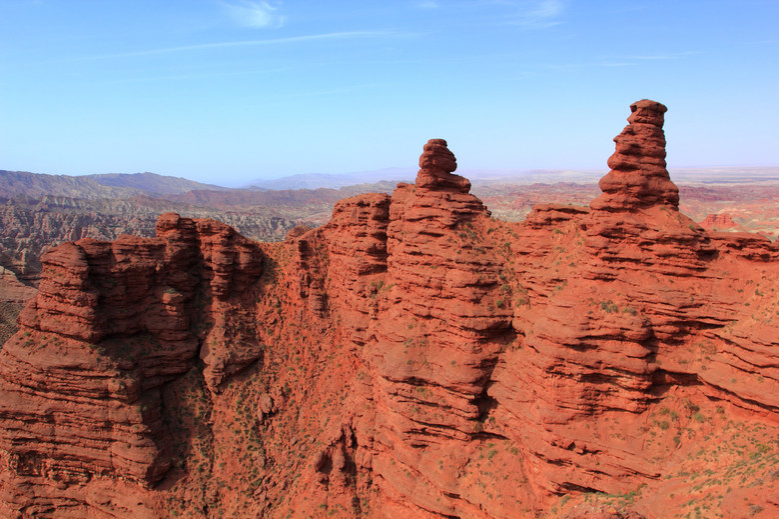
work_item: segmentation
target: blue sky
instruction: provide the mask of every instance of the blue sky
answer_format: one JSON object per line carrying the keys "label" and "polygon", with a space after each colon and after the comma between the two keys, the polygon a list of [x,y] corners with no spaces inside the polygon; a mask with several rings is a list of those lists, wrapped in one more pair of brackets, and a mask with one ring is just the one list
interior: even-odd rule
{"label": "blue sky", "polygon": [[415,168],[423,144],[430,138],[447,138],[461,169],[603,169],[634,101],[647,97],[667,104],[668,167],[779,165],[779,0],[688,1],[572,0],[358,0],[350,1],[279,0],[0,0],[0,168],[55,174],[133,173],[146,171],[227,185],[300,173],[341,173],[393,167]]}

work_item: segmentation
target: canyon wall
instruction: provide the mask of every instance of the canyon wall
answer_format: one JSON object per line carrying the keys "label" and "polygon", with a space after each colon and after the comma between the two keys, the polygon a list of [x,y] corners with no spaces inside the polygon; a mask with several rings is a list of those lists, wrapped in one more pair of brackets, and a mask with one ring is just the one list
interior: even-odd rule
{"label": "canyon wall", "polygon": [[336,203],[331,222],[319,228],[292,228],[284,242],[272,244],[249,241],[224,224],[167,213],[158,220],[155,239],[122,236],[112,242],[85,239],[55,247],[44,255],[40,291],[20,315],[20,329],[0,350],[0,514],[4,517],[108,518],[313,517],[420,518],[623,517],[773,517],[779,506],[779,362],[779,248],[755,234],[709,232],[679,212],[679,195],[665,168],[664,105],[646,100],[635,103],[600,186],[603,193],[588,206],[538,205],[523,223],[497,221],[471,191],[444,139],[426,143],[415,184],[399,184],[394,194],[362,194]]}

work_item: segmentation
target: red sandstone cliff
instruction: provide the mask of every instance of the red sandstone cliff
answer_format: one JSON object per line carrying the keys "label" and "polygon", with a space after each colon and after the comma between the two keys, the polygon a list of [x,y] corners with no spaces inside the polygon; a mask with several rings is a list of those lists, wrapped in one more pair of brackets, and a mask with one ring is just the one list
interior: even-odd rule
{"label": "red sandstone cliff", "polygon": [[773,517],[779,505],[778,438],[779,250],[766,239],[750,234],[709,233],[678,211],[678,193],[665,168],[664,106],[647,100],[635,103],[601,186],[604,193],[587,207],[539,205],[522,224],[495,221],[456,170],[456,159],[440,138],[425,145],[416,184],[400,184],[393,195],[360,195],[337,203],[330,223],[317,229],[294,229],[283,244],[259,244],[245,239],[223,224],[166,214],[158,222],[156,238],[122,237],[112,243],[83,240],[57,247],[43,256],[44,274],[39,293],[22,314],[20,331],[0,350],[0,516],[69,518],[268,517],[475,518],[560,517],[658,518],[680,516]]}

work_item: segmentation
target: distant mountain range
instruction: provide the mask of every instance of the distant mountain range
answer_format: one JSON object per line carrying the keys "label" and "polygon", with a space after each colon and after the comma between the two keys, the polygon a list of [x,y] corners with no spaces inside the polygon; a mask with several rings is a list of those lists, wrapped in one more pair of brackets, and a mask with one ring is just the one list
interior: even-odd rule
{"label": "distant mountain range", "polygon": [[0,170],[0,196],[12,196],[16,195],[39,196],[47,195],[64,196],[86,199],[107,198],[128,198],[139,195],[150,194],[180,194],[195,190],[227,190],[224,187],[196,182],[182,178],[171,177],[150,173],[124,174],[107,174],[76,176],[41,174],[27,172]]}
{"label": "distant mountain range", "polygon": [[[228,193],[244,193],[237,198],[247,200],[247,191],[264,191],[337,189],[352,186],[381,191],[392,189],[399,182],[413,182],[417,171],[407,168],[386,168],[377,170],[339,174],[301,174],[273,179],[255,179],[241,188],[232,188],[152,173],[121,174],[117,173],[77,176],[42,174],[17,171],[0,170],[0,197],[23,195],[37,197],[48,195],[88,199],[123,199],[141,195],[171,199],[177,195],[182,196],[189,202],[210,197],[204,194],[183,196],[193,192],[221,193],[223,198]],[[500,184],[525,185],[538,183],[551,184],[563,182],[594,183],[607,172],[605,168],[600,170],[504,170],[466,169],[456,172],[470,179],[474,187]],[[679,168],[670,171],[672,178],[685,183],[714,184],[753,183],[779,181],[779,167],[723,167],[719,168]]]}
{"label": "distant mountain range", "polygon": [[399,182],[413,182],[417,171],[409,168],[386,168],[380,170],[338,174],[322,174],[318,173],[300,174],[274,179],[257,179],[249,182],[245,187],[249,189],[277,190],[296,189],[337,188],[348,186],[386,181]]}
{"label": "distant mountain range", "polygon": [[[417,171],[409,168],[386,168],[378,170],[339,174],[300,174],[274,179],[256,179],[245,186],[246,189],[275,190],[298,189],[337,188],[355,185],[388,182],[395,184],[399,182],[414,183]],[[472,181],[473,186],[509,182],[515,184],[570,182],[576,181],[581,182],[596,181],[606,172],[602,170],[508,170],[464,169],[456,172]]]}

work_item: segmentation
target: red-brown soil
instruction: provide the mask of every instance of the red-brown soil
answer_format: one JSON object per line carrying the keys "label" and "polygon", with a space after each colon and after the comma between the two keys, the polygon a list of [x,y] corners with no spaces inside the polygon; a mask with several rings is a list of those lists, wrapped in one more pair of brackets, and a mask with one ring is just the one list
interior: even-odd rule
{"label": "red-brown soil", "polygon": [[455,169],[456,161],[443,140],[433,139],[425,147],[416,184],[400,184],[393,194],[359,195],[337,203],[330,223],[315,229],[293,229],[284,243],[257,243],[212,220],[162,215],[154,239],[123,236],[110,243],[87,239],[55,247],[44,255],[40,291],[21,314],[19,331],[0,349],[0,517],[112,518],[311,517],[422,518],[770,518],[779,514],[779,248],[757,234],[709,232],[679,211],[678,192],[665,170],[662,104],[636,102],[601,185],[603,192],[586,207],[551,204],[536,207],[523,223],[496,221]]}

